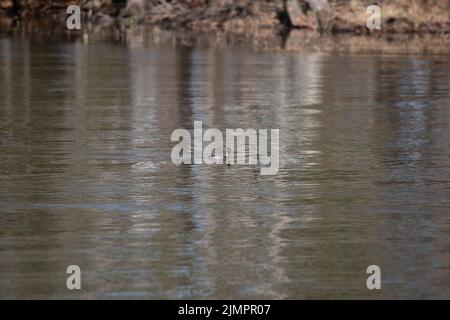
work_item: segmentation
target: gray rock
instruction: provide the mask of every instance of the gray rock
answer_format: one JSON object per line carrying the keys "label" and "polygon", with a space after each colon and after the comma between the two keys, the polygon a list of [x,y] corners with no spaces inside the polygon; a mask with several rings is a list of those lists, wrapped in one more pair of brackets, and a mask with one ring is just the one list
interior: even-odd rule
{"label": "gray rock", "polygon": [[333,17],[333,10],[327,0],[284,0],[286,9],[291,21],[293,26],[306,27],[314,29],[320,31],[327,31],[329,28],[329,23]]}

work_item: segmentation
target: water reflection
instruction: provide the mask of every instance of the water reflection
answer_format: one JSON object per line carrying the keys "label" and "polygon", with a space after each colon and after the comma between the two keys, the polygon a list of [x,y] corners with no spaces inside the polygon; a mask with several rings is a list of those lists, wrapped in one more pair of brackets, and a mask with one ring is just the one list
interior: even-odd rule
{"label": "water reflection", "polygon": [[[448,297],[449,251],[448,219],[450,184],[448,122],[450,78],[447,56],[344,56],[256,53],[239,48],[150,47],[139,39],[126,46],[116,43],[37,43],[29,40],[1,39],[0,44],[0,128],[1,132],[0,179],[0,222],[0,296],[6,298],[320,298],[341,297],[395,298]],[[281,128],[280,173],[274,177],[260,176],[258,168],[215,166],[174,166],[170,160],[170,133],[177,128],[192,128],[194,120],[202,120],[206,128]],[[71,264],[79,264],[83,272],[83,291],[76,294],[65,289],[65,268]],[[382,267],[383,289],[380,293],[367,291],[365,269],[372,263]]]}

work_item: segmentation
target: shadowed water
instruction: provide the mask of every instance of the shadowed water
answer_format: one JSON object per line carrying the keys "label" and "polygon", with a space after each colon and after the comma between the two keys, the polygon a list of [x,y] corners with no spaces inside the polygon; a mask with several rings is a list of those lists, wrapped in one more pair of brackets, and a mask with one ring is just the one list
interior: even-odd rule
{"label": "shadowed water", "polygon": [[[111,43],[47,43],[18,39],[0,39],[0,298],[388,298],[450,298],[450,60],[448,56],[400,56],[257,53],[241,48],[179,48]],[[193,120],[202,120],[205,128],[280,128],[280,170],[277,176],[261,176],[257,167],[192,165],[176,166],[170,161],[172,131],[177,128],[193,128]],[[82,291],[71,291],[66,288],[66,267],[75,264],[82,269]],[[382,269],[382,291],[368,291],[366,268],[374,263]]]}

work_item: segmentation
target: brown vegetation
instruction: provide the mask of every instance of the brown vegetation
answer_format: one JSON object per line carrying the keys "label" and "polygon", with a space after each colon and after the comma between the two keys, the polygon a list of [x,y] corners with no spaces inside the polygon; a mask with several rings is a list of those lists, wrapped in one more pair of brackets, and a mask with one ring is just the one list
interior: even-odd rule
{"label": "brown vegetation", "polygon": [[[110,27],[128,28],[133,25],[142,24],[156,30],[171,30],[179,34],[193,35],[194,39],[201,34],[212,33],[222,39],[231,35],[237,39],[267,47],[281,34],[291,34],[288,42],[285,38],[275,42],[287,50],[298,47],[298,43],[310,43],[317,31],[330,34],[369,35],[375,41],[381,37],[390,38],[395,36],[422,35],[434,35],[446,40],[441,43],[446,43],[450,35],[450,0],[272,0],[127,0],[115,0],[0,0],[0,30],[9,31],[20,26],[22,30],[38,30],[31,21],[38,20],[45,30],[49,28],[65,30],[66,7],[71,4],[79,4],[82,9],[84,22]],[[381,30],[367,30],[366,23],[368,16],[366,9],[370,4],[378,4],[381,9]],[[332,44],[333,48],[340,45],[337,37]],[[330,41],[323,39],[319,41],[325,43]],[[400,52],[402,48],[395,47]]]}
{"label": "brown vegetation", "polygon": [[[382,33],[450,33],[450,0],[386,0],[382,1],[356,0],[335,0],[329,1],[331,11],[325,16],[320,16],[314,8],[314,3],[327,2],[323,0],[140,0],[128,0],[129,2],[138,1],[142,3],[146,2],[146,7],[139,14],[145,23],[167,29],[186,29],[219,30],[249,33],[261,28],[296,28],[321,29],[335,33],[349,32],[356,33],[367,33],[366,22],[368,15],[365,10],[369,4],[379,4],[382,11]],[[0,19],[13,18],[25,20],[35,17],[39,17],[43,19],[64,20],[66,7],[71,4],[77,4],[81,6],[87,18],[92,19],[97,15],[106,15],[118,18],[126,4],[125,0],[0,0]],[[139,16],[135,13],[130,16]]]}

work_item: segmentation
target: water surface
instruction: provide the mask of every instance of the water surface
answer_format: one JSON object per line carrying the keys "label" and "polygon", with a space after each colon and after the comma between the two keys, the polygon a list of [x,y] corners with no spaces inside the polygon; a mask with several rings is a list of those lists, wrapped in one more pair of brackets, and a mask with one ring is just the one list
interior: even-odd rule
{"label": "water surface", "polygon": [[[0,42],[0,298],[149,298],[153,299],[236,298],[450,298],[450,72],[449,56],[346,55],[259,53],[236,47],[215,48],[153,47],[143,44],[42,42],[4,37]],[[280,169],[277,176],[261,176],[257,167],[191,165],[175,166],[170,160],[172,130],[193,127],[193,120],[202,120],[205,128],[280,128]],[[66,289],[66,267],[75,264],[82,268],[82,291],[71,291]],[[368,291],[366,268],[374,263],[382,269],[382,291]]]}

